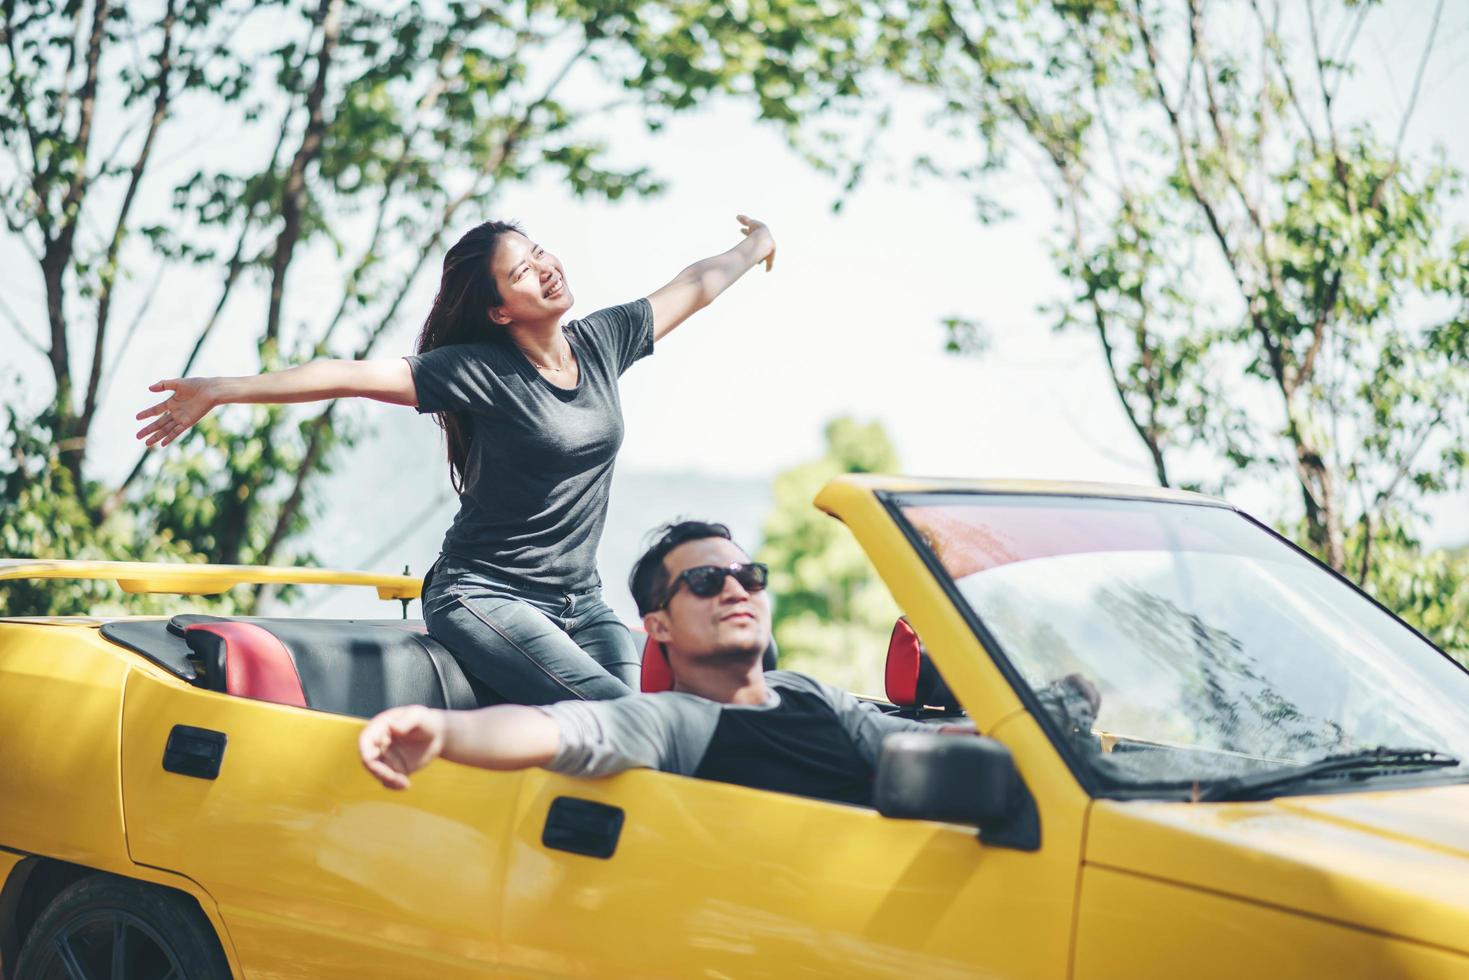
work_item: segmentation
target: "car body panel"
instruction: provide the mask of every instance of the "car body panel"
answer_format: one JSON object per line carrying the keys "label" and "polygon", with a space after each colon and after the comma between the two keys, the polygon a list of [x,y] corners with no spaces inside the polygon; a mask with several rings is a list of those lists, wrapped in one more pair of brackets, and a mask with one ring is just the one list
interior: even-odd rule
{"label": "car body panel", "polygon": [[241,970],[226,928],[212,897],[188,877],[133,863],[127,851],[119,764],[122,703],[126,679],[136,672],[162,679],[170,675],[101,638],[91,620],[39,626],[5,619],[0,624],[0,718],[5,724],[5,737],[0,738],[0,777],[3,781],[0,810],[0,890],[37,860],[54,860],[124,876],[180,891],[194,898],[219,937],[233,971]]}
{"label": "car body panel", "polygon": [[0,719],[4,719],[5,735],[0,741],[0,773],[4,773],[4,804],[0,808],[0,845],[86,865],[126,866],[129,862],[125,847],[121,784],[117,763],[124,680],[132,667],[125,652],[102,639],[93,628],[32,627],[0,622]]}
{"label": "car body panel", "polygon": [[1200,980],[1236,980],[1241,977],[1269,977],[1275,980],[1378,980],[1409,977],[1460,980],[1469,976],[1469,958],[1462,953],[1413,942],[1194,887],[1088,864],[1081,873],[1081,914],[1077,934],[1073,980],[1196,978]]}
{"label": "car body panel", "polygon": [[[502,854],[521,773],[493,773],[443,763],[415,777],[411,794],[388,793],[363,770],[355,756],[360,720],[231,697],[193,688],[172,677],[137,676],[130,679],[124,723],[123,773],[131,855],[137,863],[186,871],[215,897],[243,960],[265,976],[351,977],[376,974],[457,976],[478,973],[495,961]],[[166,772],[160,763],[168,734],[176,723],[223,732],[228,739],[218,778],[211,780]]]}
{"label": "car body panel", "polygon": [[1204,804],[1103,800],[1094,804],[1085,862],[1288,909],[1427,944],[1463,949],[1469,928],[1469,785],[1451,785],[1384,791],[1283,798],[1260,802]]}

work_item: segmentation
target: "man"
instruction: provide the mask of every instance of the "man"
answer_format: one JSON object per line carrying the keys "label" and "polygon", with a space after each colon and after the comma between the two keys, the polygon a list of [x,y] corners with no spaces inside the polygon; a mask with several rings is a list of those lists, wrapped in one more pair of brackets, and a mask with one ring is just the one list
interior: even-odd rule
{"label": "man", "polygon": [[648,635],[662,646],[673,674],[673,691],[602,701],[568,701],[542,707],[500,705],[473,711],[446,711],[417,706],[391,709],[375,716],[360,735],[363,765],[388,788],[405,789],[410,774],[439,756],[465,764],[504,770],[537,766],[580,777],[601,777],[633,768],[647,768],[847,803],[870,805],[878,755],[885,735],[900,731],[935,731],[934,727],[887,715],[841,690],[792,671],[763,672],[761,660],[771,637],[766,567],[752,562],[721,524],[686,521],[668,525],[634,568],[629,583]]}

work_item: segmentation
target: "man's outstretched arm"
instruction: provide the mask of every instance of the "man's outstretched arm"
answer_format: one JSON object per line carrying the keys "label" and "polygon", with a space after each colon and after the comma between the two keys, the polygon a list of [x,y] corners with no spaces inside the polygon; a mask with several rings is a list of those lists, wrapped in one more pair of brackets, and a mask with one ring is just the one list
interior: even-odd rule
{"label": "man's outstretched arm", "polygon": [[451,761],[489,769],[515,770],[547,765],[555,758],[560,742],[559,726],[552,718],[536,708],[516,705],[500,705],[472,711],[448,711],[418,706],[392,708],[378,714],[364,728],[358,740],[362,762],[369,772],[390,789],[405,789],[409,784],[408,776],[440,756]]}

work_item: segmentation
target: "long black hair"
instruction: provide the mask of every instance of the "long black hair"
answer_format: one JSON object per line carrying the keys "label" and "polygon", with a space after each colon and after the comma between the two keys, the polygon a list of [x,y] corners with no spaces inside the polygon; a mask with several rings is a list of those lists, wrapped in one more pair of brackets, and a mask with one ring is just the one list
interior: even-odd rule
{"label": "long black hair", "polygon": [[[439,289],[417,341],[416,351],[419,355],[444,346],[484,340],[489,329],[500,329],[489,319],[488,310],[504,303],[490,267],[499,239],[507,233],[524,233],[518,225],[512,222],[488,221],[473,228],[451,247],[445,256]],[[435,421],[445,432],[451,481],[456,492],[463,493],[472,431],[464,412],[435,413]]]}

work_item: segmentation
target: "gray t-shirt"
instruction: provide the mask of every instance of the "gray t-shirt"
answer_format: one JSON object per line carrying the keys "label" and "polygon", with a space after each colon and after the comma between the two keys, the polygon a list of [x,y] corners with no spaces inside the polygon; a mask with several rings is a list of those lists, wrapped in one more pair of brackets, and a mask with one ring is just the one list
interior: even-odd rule
{"label": "gray t-shirt", "polygon": [[547,769],[579,777],[602,777],[634,768],[651,768],[688,776],[698,771],[723,712],[764,712],[778,707],[782,688],[808,692],[820,696],[832,709],[864,760],[875,769],[884,737],[896,731],[935,731],[923,722],[888,715],[843,690],[798,673],[772,670],[765,675],[768,692],[766,701],[759,705],[729,705],[682,692],[660,692],[600,701],[565,701],[538,708],[556,722],[560,734],[559,749]]}
{"label": "gray t-shirt", "polygon": [[624,434],[617,381],[621,373],[653,349],[652,304],[644,299],[602,310],[563,325],[581,374],[575,389],[563,389],[547,381],[508,338],[448,346],[406,358],[413,376],[420,413],[462,412],[469,423],[471,438],[459,511],[445,537],[443,552],[484,564],[507,579],[570,593],[597,585],[596,551],[604,527],[615,458]]}

